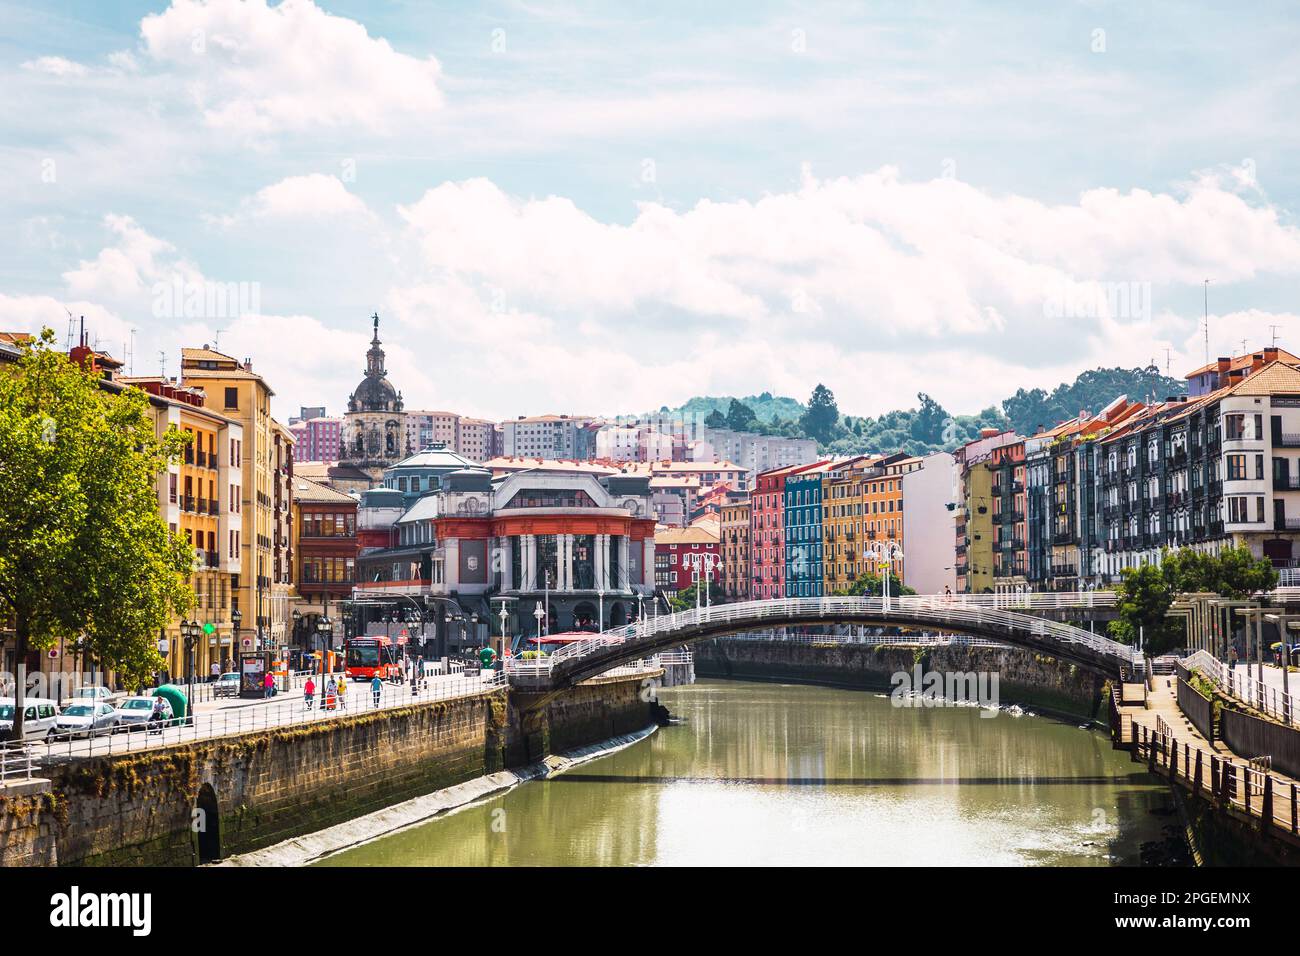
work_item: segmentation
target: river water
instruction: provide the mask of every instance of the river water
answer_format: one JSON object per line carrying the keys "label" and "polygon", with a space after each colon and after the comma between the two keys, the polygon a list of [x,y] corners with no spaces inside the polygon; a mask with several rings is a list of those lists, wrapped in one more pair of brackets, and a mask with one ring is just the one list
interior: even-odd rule
{"label": "river water", "polygon": [[999,712],[989,719],[972,707],[896,707],[881,693],[809,686],[703,680],[696,685],[661,691],[661,699],[681,721],[632,746],[544,781],[530,782],[497,797],[331,857],[320,865],[798,865],[835,864],[1027,866],[1136,864],[1172,831],[1167,790],[1096,731],[1048,718]]}

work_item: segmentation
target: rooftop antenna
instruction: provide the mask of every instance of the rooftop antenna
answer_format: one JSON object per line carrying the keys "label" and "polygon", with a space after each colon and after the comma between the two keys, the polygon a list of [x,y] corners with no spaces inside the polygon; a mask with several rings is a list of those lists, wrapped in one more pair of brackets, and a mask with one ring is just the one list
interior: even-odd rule
{"label": "rooftop antenna", "polygon": [[160,377],[165,380],[166,378],[166,350],[161,350],[158,352],[160,364]]}
{"label": "rooftop antenna", "polygon": [[1170,373],[1171,355],[1171,349],[1167,347],[1165,348],[1166,356],[1166,374]]}
{"label": "rooftop antenna", "polygon": [[124,358],[128,366],[130,376],[134,376],[134,339],[138,329],[132,326],[129,331],[129,338],[128,343],[124,346],[125,354]]}
{"label": "rooftop antenna", "polygon": [[220,335],[224,332],[229,331],[229,329],[220,329],[215,331],[213,349],[215,351],[219,351],[220,343]]}
{"label": "rooftop antenna", "polygon": [[1208,366],[1210,357],[1209,342],[1208,313],[1208,287],[1211,280],[1207,277],[1204,281],[1204,330],[1205,352],[1205,361]]}
{"label": "rooftop antenna", "polygon": [[1272,346],[1276,348],[1277,342],[1277,333],[1280,326],[1278,325],[1271,325],[1270,328],[1272,335]]}

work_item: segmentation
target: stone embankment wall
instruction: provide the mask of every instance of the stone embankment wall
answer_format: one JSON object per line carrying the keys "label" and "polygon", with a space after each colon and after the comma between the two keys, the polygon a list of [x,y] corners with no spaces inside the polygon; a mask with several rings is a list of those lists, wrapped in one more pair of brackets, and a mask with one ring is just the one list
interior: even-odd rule
{"label": "stone embankment wall", "polygon": [[44,791],[0,796],[0,865],[189,865],[220,856],[251,851],[502,769],[521,766],[552,752],[590,744],[646,727],[652,720],[645,675],[587,682],[543,703],[501,689],[470,697],[353,714],[336,720],[55,765],[42,771],[51,779]]}
{"label": "stone embankment wall", "polygon": [[721,639],[693,644],[696,676],[773,681],[792,681],[879,690],[891,690],[893,675],[900,672],[912,673],[919,662],[923,672],[997,673],[999,694],[1002,703],[1017,703],[1071,718],[1104,719],[1105,711],[1101,706],[1103,678],[1075,666],[1020,648],[956,644],[934,646],[833,643],[821,644],[787,641]]}

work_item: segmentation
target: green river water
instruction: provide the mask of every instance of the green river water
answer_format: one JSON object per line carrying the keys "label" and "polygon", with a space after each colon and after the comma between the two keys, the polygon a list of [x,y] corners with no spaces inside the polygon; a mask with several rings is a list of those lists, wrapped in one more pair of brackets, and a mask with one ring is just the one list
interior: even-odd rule
{"label": "green river water", "polygon": [[1047,718],[999,712],[989,719],[970,707],[896,708],[883,694],[811,686],[719,681],[661,691],[661,699],[681,722],[616,753],[328,858],[320,866],[916,864],[980,866],[1135,865],[1163,839],[1173,818],[1166,789],[1098,731]]}

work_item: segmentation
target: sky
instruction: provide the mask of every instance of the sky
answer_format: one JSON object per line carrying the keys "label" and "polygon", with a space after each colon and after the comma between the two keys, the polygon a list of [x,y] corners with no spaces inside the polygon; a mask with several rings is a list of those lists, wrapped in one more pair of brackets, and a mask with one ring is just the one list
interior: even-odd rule
{"label": "sky", "polygon": [[1109,2],[1001,3],[620,3],[200,0],[92,2],[0,0],[0,302],[0,330],[69,329],[69,315],[85,318],[91,339],[144,374],[177,374],[180,348],[208,343],[252,363],[274,388],[277,417],[317,404],[338,415],[361,377],[373,313],[379,313],[390,377],[408,405],[491,418],[552,412],[608,414],[656,409],[701,394],[807,394],[824,382],[847,414],[878,414],[931,394],[953,413],[975,412],[1023,387],[1051,387],[1090,367],[1156,364],[1178,377],[1211,357],[1275,342],[1300,353],[1300,162],[1300,12],[1284,3]]}

